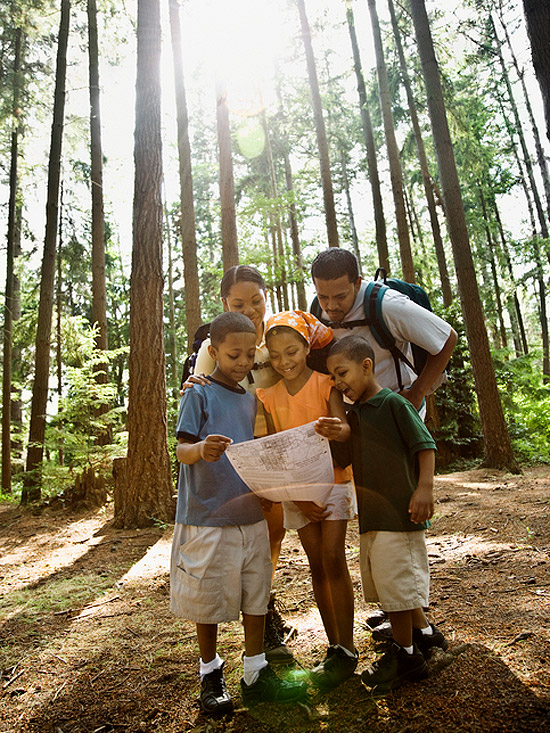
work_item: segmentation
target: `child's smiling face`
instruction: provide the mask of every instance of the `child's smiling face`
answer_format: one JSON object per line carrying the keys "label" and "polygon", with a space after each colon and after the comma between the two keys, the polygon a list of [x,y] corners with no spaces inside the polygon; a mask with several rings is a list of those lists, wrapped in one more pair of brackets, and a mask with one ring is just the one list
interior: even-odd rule
{"label": "child's smiling face", "polygon": [[330,374],[334,381],[336,388],[346,397],[353,402],[366,400],[373,396],[379,389],[373,374],[373,361],[369,358],[365,358],[361,363],[350,359],[341,352],[327,358],[327,367]]}
{"label": "child's smiling face", "polygon": [[276,372],[282,376],[285,381],[292,381],[302,376],[307,369],[306,359],[310,351],[309,347],[301,336],[296,332],[291,329],[283,328],[277,328],[269,335],[267,343],[272,367]]}

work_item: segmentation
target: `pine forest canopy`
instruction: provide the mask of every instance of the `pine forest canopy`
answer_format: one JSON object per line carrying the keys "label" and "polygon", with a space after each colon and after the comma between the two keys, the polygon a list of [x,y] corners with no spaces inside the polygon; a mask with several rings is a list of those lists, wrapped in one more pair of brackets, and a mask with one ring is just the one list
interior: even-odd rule
{"label": "pine forest canopy", "polygon": [[[459,185],[459,192],[484,323],[507,423],[517,455],[532,460],[549,458],[550,401],[543,386],[550,374],[546,283],[550,266],[550,189],[544,111],[520,0],[393,1],[393,25],[387,0],[195,0],[160,2],[9,0],[0,8],[0,166],[0,225],[6,236],[0,270],[4,291],[3,490],[17,486],[26,464],[25,484],[51,493],[70,486],[78,472],[93,464],[98,473],[109,473],[112,459],[126,455],[127,408],[129,388],[128,354],[131,313],[161,319],[147,323],[164,330],[168,403],[168,435],[172,433],[182,365],[196,327],[220,312],[219,283],[224,267],[236,261],[256,265],[268,284],[271,311],[305,306],[312,295],[308,264],[326,246],[340,246],[357,252],[365,278],[373,273],[387,249],[392,274],[417,280],[428,292],[436,310],[462,333],[448,389],[438,395],[434,428],[443,459],[478,457],[482,432],[487,450],[487,424],[474,396],[469,353],[480,334],[459,304],[466,288],[460,269],[462,243],[452,242],[454,209],[426,91],[430,86],[417,11],[426,7]],[[130,307],[130,290],[137,282],[139,228],[150,225],[154,206],[165,289]],[[158,90],[159,135],[154,181],[146,167],[137,178],[149,98]],[[148,50],[156,73],[136,88],[138,24],[147,38],[159,38]],[[47,419],[36,401],[38,355],[46,350]],[[38,302],[51,301],[51,315],[45,320]],[[376,17],[383,51],[375,58]],[[28,430],[32,412],[45,430]],[[66,60],[60,53],[62,33],[68,33]],[[29,434],[36,460],[26,461]],[[63,31],[62,6],[69,22]]]}

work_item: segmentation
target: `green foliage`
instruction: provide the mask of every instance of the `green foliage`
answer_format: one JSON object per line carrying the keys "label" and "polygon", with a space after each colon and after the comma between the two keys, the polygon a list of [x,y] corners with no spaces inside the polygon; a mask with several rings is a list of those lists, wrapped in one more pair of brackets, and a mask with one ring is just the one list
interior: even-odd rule
{"label": "green foliage", "polygon": [[[110,474],[111,459],[125,455],[126,450],[125,409],[116,405],[117,387],[112,382],[100,383],[105,374],[105,366],[115,362],[126,349],[99,352],[94,349],[95,329],[88,326],[84,320],[79,318],[64,319],[64,345],[66,350],[65,361],[65,372],[66,392],[59,400],[57,413],[47,425],[45,440],[45,459],[42,469],[43,494],[54,495],[60,493],[74,483],[74,477],[91,465],[97,474]],[[113,435],[112,442],[107,441],[105,437]]]}
{"label": "green foliage", "polygon": [[550,462],[550,396],[547,384],[543,384],[540,353],[534,352],[516,359],[509,359],[505,350],[500,350],[494,357],[497,379],[507,422],[514,448],[521,462],[533,463],[538,462]]}
{"label": "green foliage", "polygon": [[447,369],[448,377],[447,384],[436,391],[435,398],[439,422],[436,427],[429,425],[438,447],[437,459],[439,468],[447,468],[451,463],[465,459],[480,458],[482,449],[480,425],[471,367],[468,354],[468,347],[465,336],[463,323],[458,305],[454,304],[444,312],[439,314],[452,325],[458,334],[459,338]]}

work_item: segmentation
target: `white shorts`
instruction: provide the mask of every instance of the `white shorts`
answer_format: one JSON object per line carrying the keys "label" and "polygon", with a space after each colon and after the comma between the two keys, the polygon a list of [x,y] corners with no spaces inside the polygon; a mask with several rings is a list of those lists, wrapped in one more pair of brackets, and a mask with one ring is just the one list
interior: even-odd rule
{"label": "white shorts", "polygon": [[[339,483],[334,485],[326,501],[327,508],[331,513],[326,520],[353,520],[357,515],[357,504],[354,484],[351,482]],[[284,528],[298,530],[310,523],[307,517],[298,507],[294,502],[283,502],[284,522]]]}
{"label": "white shorts", "polygon": [[175,524],[171,558],[170,583],[170,608],[175,615],[197,623],[212,624],[238,619],[241,611],[247,614],[260,616],[266,614],[271,584],[272,569],[266,520],[247,525],[215,527]]}
{"label": "white shorts", "polygon": [[368,602],[379,603],[383,609],[389,612],[410,610],[421,607],[426,608],[429,604],[429,565],[424,530],[406,532],[372,531],[360,534],[360,567],[364,598]]}

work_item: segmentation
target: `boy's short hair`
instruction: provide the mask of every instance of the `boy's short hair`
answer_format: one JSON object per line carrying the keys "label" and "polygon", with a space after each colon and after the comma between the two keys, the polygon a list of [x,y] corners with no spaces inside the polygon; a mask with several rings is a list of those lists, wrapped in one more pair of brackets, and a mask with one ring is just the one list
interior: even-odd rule
{"label": "boy's short hair", "polygon": [[359,269],[357,260],[354,254],[347,250],[336,247],[332,247],[319,253],[314,260],[311,267],[311,274],[313,281],[317,278],[321,280],[334,280],[347,275],[350,282],[355,282],[359,276]]}
{"label": "boy's short hair", "polygon": [[212,346],[217,347],[224,341],[228,334],[233,333],[251,333],[256,334],[256,328],[250,319],[242,313],[234,312],[224,312],[213,319],[210,328],[210,338]]}
{"label": "boy's short hair", "polygon": [[369,342],[362,336],[355,334],[350,334],[334,342],[328,354],[327,358],[340,354],[342,354],[348,359],[357,363],[362,363],[365,358],[371,359],[374,367],[375,363],[375,357],[374,352]]}

